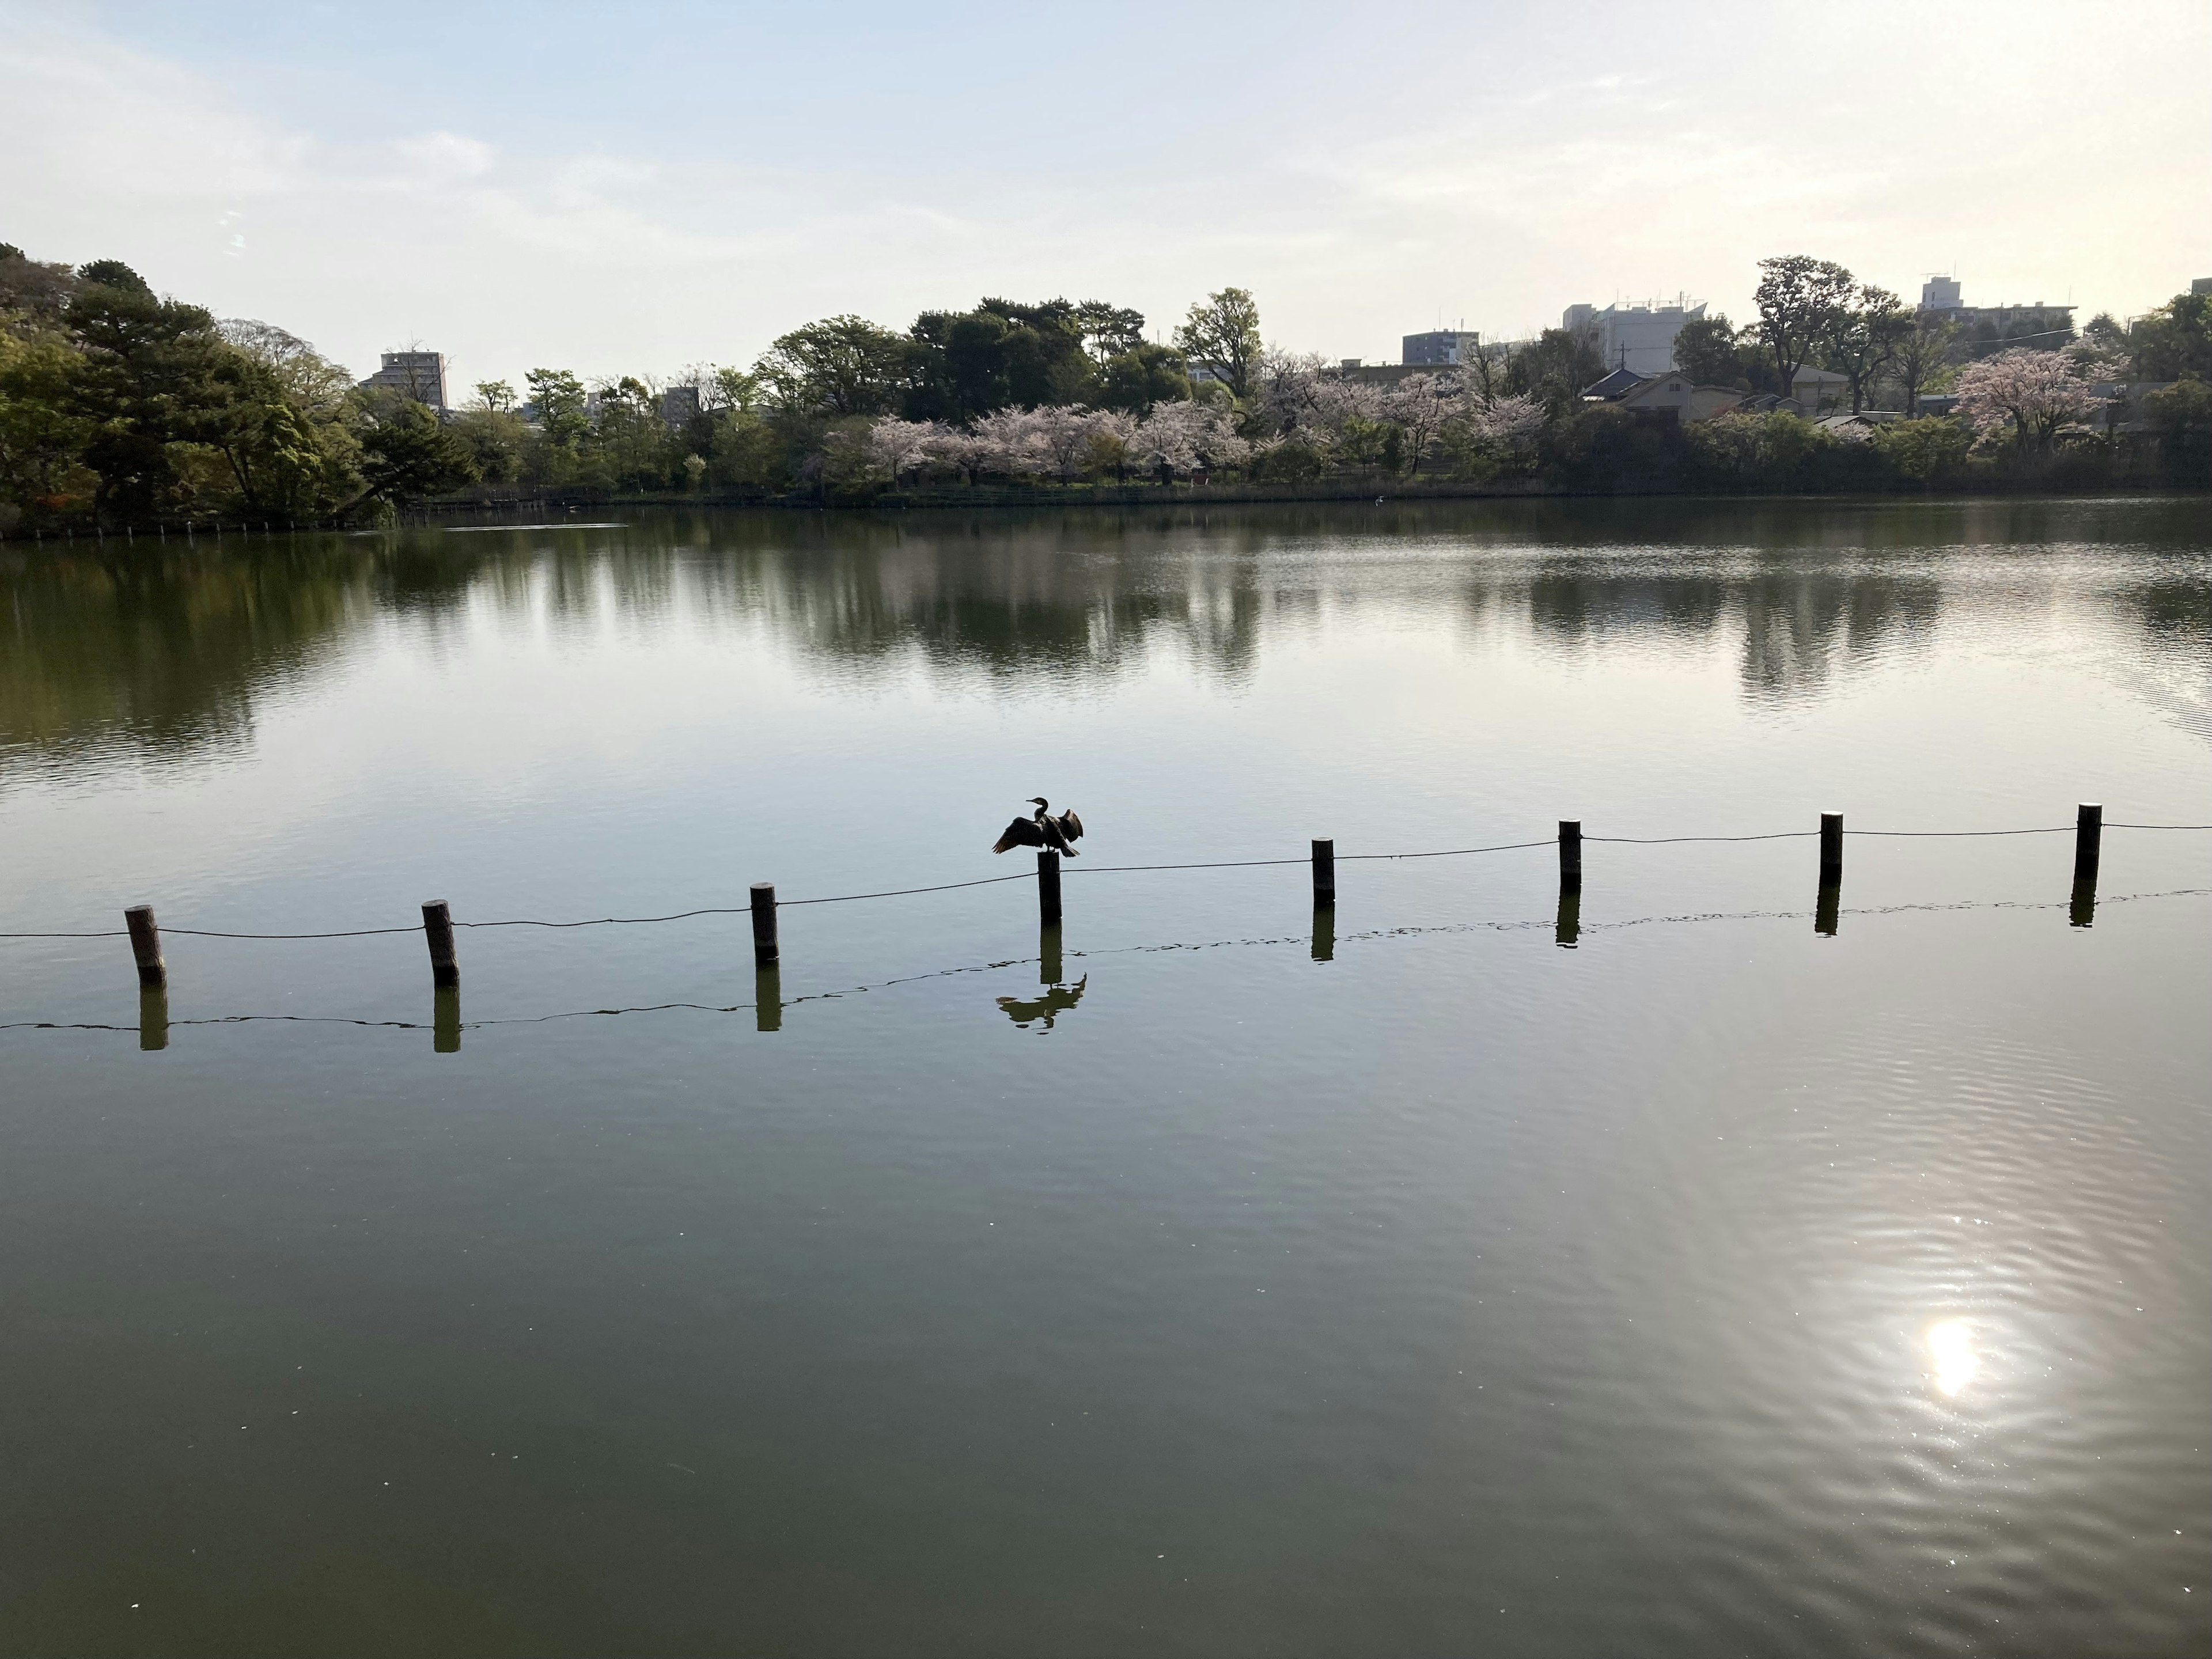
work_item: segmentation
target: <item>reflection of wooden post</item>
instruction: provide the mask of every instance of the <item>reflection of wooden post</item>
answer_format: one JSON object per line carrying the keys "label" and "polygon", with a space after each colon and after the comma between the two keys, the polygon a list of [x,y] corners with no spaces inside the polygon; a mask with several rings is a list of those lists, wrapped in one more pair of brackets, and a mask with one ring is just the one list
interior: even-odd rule
{"label": "reflection of wooden post", "polygon": [[1843,815],[1839,812],[1822,812],[1820,820],[1819,843],[1819,880],[1823,887],[1840,884],[1843,865]]}
{"label": "reflection of wooden post", "polygon": [[1041,926],[1056,928],[1062,921],[1060,886],[1060,854],[1047,848],[1037,853],[1038,895]]}
{"label": "reflection of wooden post", "polygon": [[781,994],[780,966],[772,960],[757,968],[756,979],[757,1030],[763,1032],[780,1032],[782,1000]]}
{"label": "reflection of wooden post", "polygon": [[1559,823],[1559,850],[1561,893],[1564,899],[1568,895],[1579,896],[1582,890],[1582,830],[1580,822],[1562,820]]}
{"label": "reflection of wooden post", "polygon": [[750,889],[750,917],[757,969],[775,967],[780,960],[777,926],[777,908],[774,884],[767,883],[755,883]]}
{"label": "reflection of wooden post", "polygon": [[1580,892],[1578,881],[1573,888],[1568,887],[1563,875],[1562,888],[1558,902],[1555,931],[1555,944],[1565,948],[1576,948],[1578,945]]}
{"label": "reflection of wooden post", "polygon": [[1333,839],[1314,839],[1311,842],[1311,854],[1314,904],[1316,909],[1333,909],[1336,901],[1334,845]]}
{"label": "reflection of wooden post", "polygon": [[168,1012],[166,988],[157,986],[142,986],[141,996],[140,1047],[143,1051],[158,1051],[165,1049],[167,1044]]}
{"label": "reflection of wooden post", "polygon": [[458,984],[440,985],[434,991],[434,1052],[442,1054],[459,1052],[461,1045],[461,1027]]}
{"label": "reflection of wooden post", "polygon": [[422,906],[424,930],[433,970],[434,988],[458,987],[459,976],[453,936],[447,901],[441,900],[424,902]]}
{"label": "reflection of wooden post", "polygon": [[2096,882],[2094,878],[2085,880],[2077,880],[2073,888],[2069,907],[2069,923],[2072,927],[2085,928],[2093,926],[2096,899]]}
{"label": "reflection of wooden post", "polygon": [[1043,925],[1040,933],[1040,983],[1048,986],[1058,985],[1063,978],[1063,946],[1061,928],[1055,925]]}
{"label": "reflection of wooden post", "polygon": [[142,988],[160,988],[166,985],[166,971],[156,921],[150,906],[142,904],[127,908],[124,915]]}
{"label": "reflection of wooden post", "polygon": [[1313,913],[1313,927],[1311,946],[1311,957],[1314,961],[1324,963],[1333,961],[1334,939],[1334,906],[1317,903]]}
{"label": "reflection of wooden post", "polygon": [[2093,888],[2098,878],[2100,854],[2102,807],[2100,804],[2084,803],[2078,805],[2074,878],[2077,887],[2086,883]]}
{"label": "reflection of wooden post", "polygon": [[1816,903],[1815,933],[1832,937],[1838,932],[1840,884],[1824,882],[1819,889]]}

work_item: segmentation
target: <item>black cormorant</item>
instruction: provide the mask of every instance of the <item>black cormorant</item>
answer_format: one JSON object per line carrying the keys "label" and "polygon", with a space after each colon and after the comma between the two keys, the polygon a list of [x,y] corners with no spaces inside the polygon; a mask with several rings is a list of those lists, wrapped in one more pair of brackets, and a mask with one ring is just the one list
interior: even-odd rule
{"label": "black cormorant", "polygon": [[1079,855],[1072,843],[1081,837],[1085,830],[1078,815],[1072,809],[1056,816],[1048,813],[1048,801],[1041,797],[1031,799],[1037,810],[1030,818],[1018,817],[1009,824],[992,849],[999,854],[1018,847],[1027,846],[1053,850],[1071,857]]}

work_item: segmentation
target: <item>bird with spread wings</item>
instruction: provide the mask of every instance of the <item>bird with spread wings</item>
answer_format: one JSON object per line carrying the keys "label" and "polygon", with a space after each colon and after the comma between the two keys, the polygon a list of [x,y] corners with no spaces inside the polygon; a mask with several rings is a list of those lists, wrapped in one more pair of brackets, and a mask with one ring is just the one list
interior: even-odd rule
{"label": "bird with spread wings", "polygon": [[1030,817],[1017,817],[1006,827],[992,850],[999,854],[1018,847],[1030,846],[1060,853],[1071,857],[1079,855],[1073,843],[1084,835],[1084,827],[1078,815],[1071,809],[1055,816],[1048,811],[1048,801],[1043,797],[1030,798],[1036,810]]}

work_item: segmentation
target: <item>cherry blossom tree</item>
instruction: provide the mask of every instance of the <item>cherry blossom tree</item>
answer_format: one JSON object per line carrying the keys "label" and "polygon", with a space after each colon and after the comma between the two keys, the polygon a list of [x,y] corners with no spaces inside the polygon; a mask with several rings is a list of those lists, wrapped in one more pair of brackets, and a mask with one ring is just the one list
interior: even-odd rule
{"label": "cherry blossom tree", "polygon": [[2048,447],[2062,428],[2088,415],[2094,403],[2089,389],[2078,377],[2074,366],[2061,353],[2015,348],[1971,363],[1960,370],[1955,385],[1959,410],[1978,430],[1991,435],[2010,426],[2014,441],[2022,452]]}
{"label": "cherry blossom tree", "polygon": [[1176,472],[1187,472],[1202,466],[1236,465],[1249,459],[1250,446],[1237,434],[1228,411],[1215,405],[1184,401],[1158,403],[1135,429],[1130,446],[1131,456],[1146,467],[1158,467]]}
{"label": "cherry blossom tree", "polygon": [[1034,472],[1044,463],[1042,429],[1036,410],[1005,409],[978,418],[973,423],[973,432],[986,447],[987,465],[994,471],[1014,476]]}
{"label": "cherry blossom tree", "polygon": [[992,444],[978,434],[956,428],[939,427],[928,441],[929,459],[958,471],[971,486],[978,482],[981,471],[993,462],[994,455]]}
{"label": "cherry blossom tree", "polygon": [[1407,477],[1418,471],[1421,459],[1464,399],[1459,376],[1430,374],[1410,374],[1383,392],[1377,403],[1380,418],[1395,424],[1402,434],[1403,465]]}
{"label": "cherry blossom tree", "polygon": [[909,422],[889,416],[876,419],[868,428],[867,457],[872,468],[889,474],[894,482],[903,473],[920,468],[936,458],[936,447],[944,429],[933,422]]}
{"label": "cherry blossom tree", "polygon": [[1083,466],[1100,416],[1099,412],[1079,405],[1044,405],[1033,411],[1035,450],[1064,483],[1070,482]]}
{"label": "cherry blossom tree", "polygon": [[1124,477],[1133,460],[1139,422],[1136,416],[1122,410],[1106,410],[1093,412],[1088,428],[1083,459],[1085,465],[1097,471],[1113,471],[1118,480]]}

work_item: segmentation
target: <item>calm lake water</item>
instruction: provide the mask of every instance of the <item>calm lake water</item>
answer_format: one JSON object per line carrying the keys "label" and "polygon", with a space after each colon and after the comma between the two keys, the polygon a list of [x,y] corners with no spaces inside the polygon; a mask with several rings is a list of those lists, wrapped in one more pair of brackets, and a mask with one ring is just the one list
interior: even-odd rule
{"label": "calm lake water", "polygon": [[[781,978],[758,980],[741,915],[627,927],[463,928],[458,1030],[439,1033],[420,932],[283,943],[169,935],[167,1007],[143,1005],[120,938],[0,939],[0,1653],[31,1655],[2202,1655],[2212,1643],[2212,834],[2108,829],[2094,926],[2070,926],[2071,835],[1850,838],[1835,934],[1815,933],[1815,816],[1841,809],[1852,831],[2067,827],[2084,799],[2116,823],[2212,825],[2212,504],[1504,503],[1022,517],[638,514],[620,524],[0,550],[0,931],[106,931],[141,899],[172,929],[289,933],[411,927],[435,896],[463,922],[649,916],[743,903],[753,880],[793,901],[975,880],[1027,867],[988,848],[1028,795],[1077,806],[1090,828],[1051,941],[1028,881],[783,910]],[[1802,833],[1796,840],[1592,843],[1575,948],[1560,949],[1553,853],[1355,859],[1545,840],[1562,817],[1620,838]],[[1337,840],[1340,904],[1317,925],[1303,859],[1310,836]],[[1272,859],[1285,865],[1116,873],[1104,867]]]}

